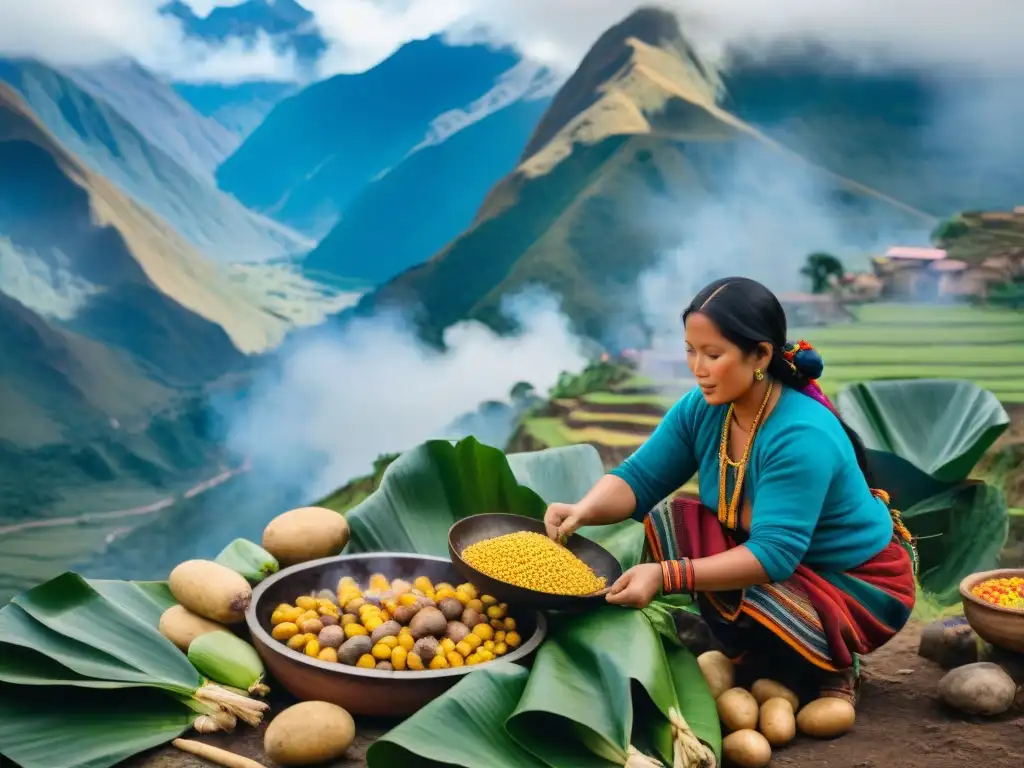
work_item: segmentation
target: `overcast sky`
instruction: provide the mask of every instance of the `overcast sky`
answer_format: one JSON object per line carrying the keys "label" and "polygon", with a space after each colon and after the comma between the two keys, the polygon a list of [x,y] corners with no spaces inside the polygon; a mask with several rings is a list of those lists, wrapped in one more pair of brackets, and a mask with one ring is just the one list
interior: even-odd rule
{"label": "overcast sky", "polygon": [[[945,63],[1024,72],[1024,47],[1019,44],[1020,30],[1024,29],[1024,1],[1018,0],[669,0],[661,4],[685,13],[685,27],[699,44],[713,52],[729,41],[819,39],[856,56],[872,58],[879,52],[931,65]],[[467,30],[512,45],[528,55],[570,72],[597,36],[641,3],[624,0],[305,0],[304,5],[314,11],[331,47],[322,74],[361,71],[383,59],[406,41],[454,30],[464,39]],[[274,53],[266,40],[249,50],[237,44],[216,49],[183,40],[175,21],[158,16],[157,9],[165,0],[0,0],[0,52],[4,55],[34,55],[58,61],[79,63],[128,54],[149,66],[182,79],[227,81],[256,77],[292,77],[295,63]],[[218,3],[208,0],[189,0],[201,15]]]}

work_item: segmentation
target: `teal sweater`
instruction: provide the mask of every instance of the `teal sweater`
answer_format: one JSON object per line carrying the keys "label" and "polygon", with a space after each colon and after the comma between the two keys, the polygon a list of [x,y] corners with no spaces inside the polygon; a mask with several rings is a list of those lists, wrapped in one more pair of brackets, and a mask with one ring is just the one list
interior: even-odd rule
{"label": "teal sweater", "polygon": [[[893,524],[887,507],[872,494],[858,466],[853,447],[837,418],[818,401],[786,387],[775,407],[757,432],[747,469],[744,492],[752,502],[752,520],[747,545],[774,583],[788,579],[801,562],[820,570],[845,571],[869,560],[888,545],[893,535]],[[726,406],[709,406],[696,387],[675,404],[648,440],[612,473],[628,483],[637,499],[636,517],[641,518],[655,505],[698,473],[701,503],[717,511],[719,495],[719,449]]]}

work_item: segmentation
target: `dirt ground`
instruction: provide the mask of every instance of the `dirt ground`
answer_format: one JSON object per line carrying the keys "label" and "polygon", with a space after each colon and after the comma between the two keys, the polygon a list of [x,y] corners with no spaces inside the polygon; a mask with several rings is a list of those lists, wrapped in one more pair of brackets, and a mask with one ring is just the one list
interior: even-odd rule
{"label": "dirt ground", "polygon": [[[789,768],[961,768],[974,764],[992,768],[1021,768],[1024,764],[1024,709],[990,720],[972,719],[943,707],[936,699],[936,686],[944,671],[916,654],[922,625],[914,623],[886,646],[863,661],[864,681],[854,731],[839,739],[825,742],[799,737],[792,744],[775,752],[771,765]],[[120,768],[207,768],[210,764],[169,746],[124,762]],[[271,766],[261,754],[261,732],[240,726],[239,732],[231,736],[200,738]],[[392,726],[384,722],[358,722],[359,736],[346,758],[325,768],[362,768],[365,764],[365,752],[372,740]],[[498,766],[482,766],[478,768],[502,768]]]}

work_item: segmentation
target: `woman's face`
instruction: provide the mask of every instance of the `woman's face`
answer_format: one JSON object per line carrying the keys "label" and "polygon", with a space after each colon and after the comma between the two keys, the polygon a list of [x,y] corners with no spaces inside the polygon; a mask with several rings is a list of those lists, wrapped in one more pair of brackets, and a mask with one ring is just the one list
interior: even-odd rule
{"label": "woman's face", "polygon": [[727,404],[742,398],[751,388],[755,381],[755,369],[765,369],[769,358],[765,353],[745,354],[742,350],[723,336],[713,321],[698,312],[694,312],[687,318],[685,330],[687,363],[709,405]]}

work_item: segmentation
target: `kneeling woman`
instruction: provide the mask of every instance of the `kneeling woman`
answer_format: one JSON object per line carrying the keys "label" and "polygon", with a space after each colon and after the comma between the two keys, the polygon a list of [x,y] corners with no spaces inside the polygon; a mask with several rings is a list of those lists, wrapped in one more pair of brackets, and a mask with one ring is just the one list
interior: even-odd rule
{"label": "kneeling woman", "polygon": [[[806,344],[788,345],[786,318],[779,301],[766,287],[746,278],[729,278],[712,283],[699,293],[684,314],[687,361],[698,385],[671,408],[652,436],[631,457],[596,484],[578,504],[551,504],[545,518],[549,535],[557,538],[581,526],[616,523],[632,515],[645,522],[650,561],[630,569],[611,587],[607,601],[642,608],[660,593],[692,593],[717,640],[738,663],[759,662],[790,670],[798,656],[805,671],[815,670],[819,695],[856,700],[859,656],[883,645],[905,625],[915,602],[915,557],[909,534],[889,507],[886,493],[871,489],[863,445],[815,383],[822,370],[821,358]],[[699,499],[664,500],[698,473]]]}

